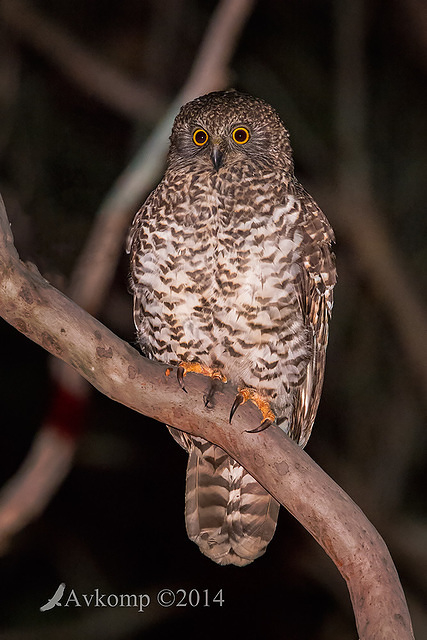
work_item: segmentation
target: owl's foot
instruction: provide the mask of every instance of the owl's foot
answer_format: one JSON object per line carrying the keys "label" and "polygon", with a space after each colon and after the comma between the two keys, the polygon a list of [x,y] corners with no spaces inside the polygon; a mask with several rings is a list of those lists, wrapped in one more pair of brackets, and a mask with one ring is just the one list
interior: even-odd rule
{"label": "owl's foot", "polygon": [[242,404],[249,400],[256,405],[261,412],[263,419],[260,425],[254,429],[247,432],[250,433],[257,433],[264,430],[274,423],[276,418],[270,407],[269,402],[258,392],[254,389],[250,388],[241,388],[237,394],[231,409],[229,419],[230,423],[238,407]]}
{"label": "owl's foot", "polygon": [[180,385],[183,391],[187,392],[184,383],[184,378],[188,372],[192,372],[201,374],[209,377],[213,379],[213,381],[220,381],[224,383],[228,381],[226,378],[218,369],[214,369],[210,367],[204,365],[197,362],[180,362],[177,371],[177,378]]}

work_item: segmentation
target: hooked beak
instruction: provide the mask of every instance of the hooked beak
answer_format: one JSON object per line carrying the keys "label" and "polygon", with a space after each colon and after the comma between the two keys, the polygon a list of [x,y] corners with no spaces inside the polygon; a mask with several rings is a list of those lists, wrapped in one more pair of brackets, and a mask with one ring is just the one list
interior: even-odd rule
{"label": "hooked beak", "polygon": [[211,156],[212,162],[214,167],[216,171],[218,171],[222,164],[223,156],[223,152],[222,152],[217,144],[214,144],[212,149]]}

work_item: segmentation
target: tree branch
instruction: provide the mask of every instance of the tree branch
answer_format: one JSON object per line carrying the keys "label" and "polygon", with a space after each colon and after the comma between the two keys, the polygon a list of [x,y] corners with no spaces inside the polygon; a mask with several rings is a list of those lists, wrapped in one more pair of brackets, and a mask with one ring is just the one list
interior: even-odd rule
{"label": "tree branch", "polygon": [[76,446],[75,440],[65,437],[56,430],[44,428],[38,432],[33,443],[30,451],[20,469],[3,488],[0,494],[0,554],[4,553],[7,549],[10,539],[43,511],[46,506],[46,500],[51,497],[52,493],[64,479],[70,470],[73,460]]}
{"label": "tree branch", "polygon": [[[220,0],[208,25],[187,80],[176,99],[106,196],[96,216],[92,230],[80,255],[72,275],[69,292],[73,300],[96,316],[102,306],[116,268],[126,230],[134,213],[158,176],[165,159],[173,120],[181,104],[199,95],[225,86],[229,75],[228,67],[240,34],[252,8],[253,0]],[[54,408],[44,421],[32,445],[28,458],[0,494],[0,551],[6,548],[10,538],[42,510],[70,467],[77,445],[77,439],[89,393],[89,386],[79,374],[59,360],[53,359],[52,372],[55,384],[52,397]],[[124,78],[115,78],[113,71],[103,66],[56,26],[49,23],[23,0],[16,3],[4,0],[1,5],[7,24],[16,30],[66,71],[77,72],[77,80],[82,80],[97,92],[105,83],[107,87],[117,86],[124,99],[132,98],[132,91],[126,89]],[[63,421],[73,426],[72,432],[63,428]],[[60,407],[64,394],[67,398],[67,407]],[[61,459],[64,467],[62,474],[60,467]]]}
{"label": "tree branch", "polygon": [[227,415],[237,389],[227,385],[217,396],[214,410],[205,408],[203,397],[209,382],[201,376],[189,375],[186,384],[189,394],[183,394],[174,376],[165,376],[166,366],[144,358],[95,319],[50,285],[35,269],[21,262],[15,248],[2,200],[0,206],[0,315],[21,332],[54,355],[68,363],[100,391],[112,399],[156,420],[167,423],[219,445],[238,461],[290,511],[321,545],[334,562],[347,583],[354,609],[359,635],[362,640],[405,640],[413,638],[410,617],[396,570],[385,543],[363,513],[334,481],[278,428],[270,428],[261,435],[245,432],[259,423],[258,411],[253,407],[244,405],[230,426]]}

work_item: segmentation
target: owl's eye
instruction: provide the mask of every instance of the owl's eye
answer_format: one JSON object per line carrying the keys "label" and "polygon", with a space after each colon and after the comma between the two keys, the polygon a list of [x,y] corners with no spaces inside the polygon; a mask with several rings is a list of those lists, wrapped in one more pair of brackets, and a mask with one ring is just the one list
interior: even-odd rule
{"label": "owl's eye", "polygon": [[238,144],[244,144],[249,140],[250,136],[249,131],[244,127],[237,127],[232,133],[232,137],[234,141]]}
{"label": "owl's eye", "polygon": [[205,145],[208,139],[208,135],[206,131],[200,128],[195,130],[193,134],[193,141],[196,145],[201,147],[201,146]]}

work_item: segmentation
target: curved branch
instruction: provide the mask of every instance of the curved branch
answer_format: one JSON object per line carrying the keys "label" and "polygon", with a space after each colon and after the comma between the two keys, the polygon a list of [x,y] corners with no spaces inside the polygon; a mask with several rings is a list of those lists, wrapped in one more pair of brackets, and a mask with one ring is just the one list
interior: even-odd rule
{"label": "curved branch", "polygon": [[9,543],[13,536],[36,517],[40,515],[46,507],[46,502],[71,469],[76,447],[75,440],[65,437],[54,429],[50,429],[45,427],[38,432],[35,438],[30,451],[18,472],[3,488],[0,494],[0,555],[6,551]]}
{"label": "curved branch", "polygon": [[353,605],[360,638],[364,640],[410,640],[413,635],[408,609],[395,567],[384,541],[359,508],[331,478],[302,450],[279,429],[270,428],[261,435],[245,432],[259,422],[256,408],[244,405],[230,426],[228,422],[228,412],[237,390],[227,386],[217,396],[214,410],[205,408],[203,397],[208,382],[201,376],[189,375],[186,384],[189,394],[183,394],[174,376],[165,376],[165,365],[146,359],[73,302],[54,288],[34,269],[21,262],[14,246],[2,200],[0,206],[0,315],[28,337],[70,365],[105,395],[145,415],[216,443],[236,459],[291,512],[321,545],[334,562],[347,583]]}

